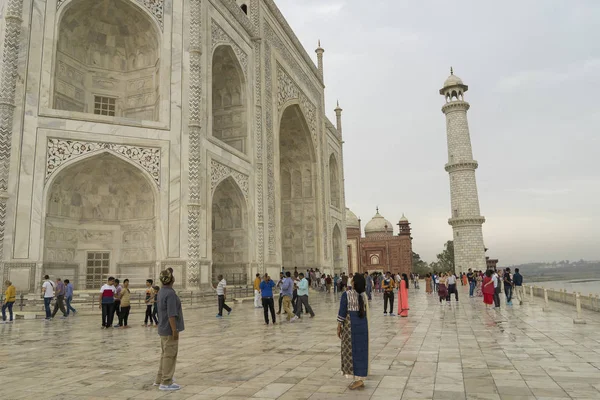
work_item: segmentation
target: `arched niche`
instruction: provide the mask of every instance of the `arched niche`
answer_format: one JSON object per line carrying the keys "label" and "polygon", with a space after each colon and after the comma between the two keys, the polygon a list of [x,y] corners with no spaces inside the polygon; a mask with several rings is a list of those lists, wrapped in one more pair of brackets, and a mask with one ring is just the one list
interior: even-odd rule
{"label": "arched niche", "polygon": [[54,276],[68,277],[78,289],[99,287],[109,275],[130,279],[132,286],[142,286],[156,262],[156,202],[153,184],[141,170],[111,154],[103,153],[79,161],[57,172],[48,189],[45,222],[44,247],[44,271],[53,271]]}
{"label": "arched niche", "polygon": [[213,55],[212,72],[212,135],[224,143],[243,153],[247,152],[247,135],[246,108],[247,102],[244,87],[244,75],[233,49],[228,45],[221,45],[216,48]]}
{"label": "arched niche", "polygon": [[[310,267],[314,267],[317,257],[317,244],[316,240],[317,226],[316,171],[315,154],[311,139],[310,132],[299,105],[291,105],[284,110],[280,121],[279,140],[279,164],[281,191],[281,209],[282,255],[283,266],[287,269]],[[286,180],[288,171],[291,176],[291,191],[288,191]],[[291,196],[284,196],[289,192]]]}
{"label": "arched niche", "polygon": [[333,252],[334,270],[335,273],[340,273],[342,269],[343,265],[343,260],[342,239],[341,232],[337,223],[334,227],[332,235]]}
{"label": "arched niche", "polygon": [[246,202],[242,192],[235,181],[230,177],[222,181],[215,189],[212,202],[212,243],[213,277],[221,274],[233,281],[246,282],[249,263],[248,238],[248,219]]}
{"label": "arched niche", "polygon": [[130,0],[76,0],[68,4],[64,9],[59,22],[55,72],[53,84],[53,105],[55,109],[87,113],[111,117],[122,117],[140,120],[159,121],[160,87],[159,64],[161,35],[155,21]]}
{"label": "arched niche", "polygon": [[331,154],[329,161],[329,173],[330,187],[329,185],[330,193],[330,199],[331,205],[337,208],[341,208],[340,192],[339,171],[339,166],[336,159],[335,155]]}

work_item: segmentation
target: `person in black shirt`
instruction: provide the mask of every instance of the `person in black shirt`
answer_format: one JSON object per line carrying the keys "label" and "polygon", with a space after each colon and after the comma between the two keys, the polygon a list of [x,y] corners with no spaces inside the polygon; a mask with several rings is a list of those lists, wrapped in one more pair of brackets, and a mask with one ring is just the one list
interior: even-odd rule
{"label": "person in black shirt", "polygon": [[508,305],[512,305],[512,294],[513,284],[512,279],[511,272],[510,268],[506,268],[503,276],[504,284],[504,288],[506,299],[506,304]]}
{"label": "person in black shirt", "polygon": [[471,268],[468,269],[467,277],[469,285],[469,295],[470,297],[474,297],[474,292],[476,285],[476,280]]}

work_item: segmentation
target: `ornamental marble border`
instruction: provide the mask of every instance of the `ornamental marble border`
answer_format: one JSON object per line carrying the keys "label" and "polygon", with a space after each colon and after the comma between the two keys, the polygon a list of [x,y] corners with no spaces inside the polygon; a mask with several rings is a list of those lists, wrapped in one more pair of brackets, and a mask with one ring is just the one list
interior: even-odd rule
{"label": "ornamental marble border", "polygon": [[52,138],[48,138],[47,142],[45,183],[47,183],[52,174],[68,161],[90,154],[105,152],[113,153],[126,158],[136,164],[149,173],[156,184],[160,189],[161,148],[127,145],[114,143],[86,141],[80,140]]}
{"label": "ornamental marble border", "polygon": [[[135,0],[135,2],[144,7],[154,16],[160,25],[161,31],[164,30],[164,0]],[[67,0],[57,0],[56,7],[57,11]]]}

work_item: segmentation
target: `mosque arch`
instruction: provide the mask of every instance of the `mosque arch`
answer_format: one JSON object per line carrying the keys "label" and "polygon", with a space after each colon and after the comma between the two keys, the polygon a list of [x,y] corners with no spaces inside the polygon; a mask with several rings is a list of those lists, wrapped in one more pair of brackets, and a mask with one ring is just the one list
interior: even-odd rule
{"label": "mosque arch", "polygon": [[222,274],[231,281],[246,282],[247,278],[247,269],[249,265],[248,216],[246,200],[238,184],[231,176],[221,181],[215,189],[212,199],[211,216],[212,244],[213,276]]}
{"label": "mosque arch", "polygon": [[330,193],[330,201],[331,205],[339,209],[341,202],[340,197],[339,166],[335,154],[331,153],[329,160],[329,179],[330,183],[329,187]]}
{"label": "mosque arch", "polygon": [[234,149],[243,153],[247,153],[247,95],[245,89],[244,73],[235,53],[230,45],[219,45],[213,53],[212,66],[212,136]]}
{"label": "mosque arch", "polygon": [[96,288],[110,275],[118,276],[125,275],[130,279],[132,287],[142,286],[149,273],[153,273],[157,258],[156,235],[157,213],[157,194],[154,183],[141,168],[109,152],[103,152],[76,161],[57,171],[47,185],[45,208],[45,222],[43,246],[43,273],[70,279],[77,289]]}
{"label": "mosque arch", "polygon": [[134,2],[123,0],[106,0],[101,2],[92,0],[74,0],[62,6],[58,26],[58,38],[55,53],[55,65],[52,85],[53,109],[93,114],[104,117],[124,117],[139,120],[159,121],[160,115],[160,52],[161,32],[155,20],[144,10]]}
{"label": "mosque arch", "polygon": [[287,178],[286,171],[291,171],[291,198],[281,196],[280,215],[280,223],[283,266],[287,269],[309,267],[314,266],[317,259],[317,229],[318,225],[317,190],[317,172],[316,157],[311,138],[311,134],[303,114],[298,104],[291,104],[284,109],[281,116],[279,127],[279,179],[281,193],[286,193],[285,180]]}

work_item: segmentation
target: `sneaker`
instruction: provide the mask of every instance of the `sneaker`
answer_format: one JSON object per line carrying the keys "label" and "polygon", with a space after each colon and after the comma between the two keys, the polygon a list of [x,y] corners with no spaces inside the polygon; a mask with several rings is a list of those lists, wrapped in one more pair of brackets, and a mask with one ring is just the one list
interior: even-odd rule
{"label": "sneaker", "polygon": [[159,390],[166,391],[175,391],[181,389],[181,386],[177,384],[173,383],[170,385],[165,385],[161,384],[159,387]]}
{"label": "sneaker", "polygon": [[289,321],[292,322],[293,322],[299,319],[297,316],[295,316]]}
{"label": "sneaker", "polygon": [[384,312],[384,316],[387,316],[389,314],[386,312]]}
{"label": "sneaker", "polygon": [[222,318],[223,316],[218,314],[217,313],[216,318]]}
{"label": "sneaker", "polygon": [[118,328],[122,327],[118,324],[113,325],[114,328]]}
{"label": "sneaker", "polygon": [[393,313],[388,314],[391,316],[395,316],[395,314]]}
{"label": "sneaker", "polygon": [[60,317],[60,319],[66,319],[69,317],[65,315],[65,316]]}

